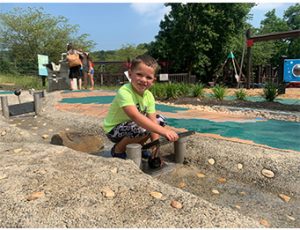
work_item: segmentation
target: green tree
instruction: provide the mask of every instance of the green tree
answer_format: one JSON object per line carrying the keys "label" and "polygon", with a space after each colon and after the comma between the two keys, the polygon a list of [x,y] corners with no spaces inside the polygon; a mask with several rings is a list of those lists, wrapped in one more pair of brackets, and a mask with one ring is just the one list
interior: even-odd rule
{"label": "green tree", "polygon": [[43,8],[29,8],[25,9],[19,8],[14,8],[13,10],[7,13],[0,13],[0,40],[2,43],[2,51],[7,50],[16,67],[21,73],[32,72],[37,70],[37,54],[41,54],[48,55],[51,61],[56,62],[60,59],[61,53],[66,51],[66,46],[69,41],[74,42],[75,46],[80,47],[86,50],[94,46],[94,42],[87,40],[88,34],[83,34],[76,37],[79,27],[78,25],[70,25],[65,17],[61,16],[57,17],[44,13]]}
{"label": "green tree", "polygon": [[[289,7],[285,12],[284,14],[284,18],[286,21],[289,28],[289,30],[295,30],[300,29],[300,4],[298,3],[293,6]],[[299,38],[295,38],[288,40],[290,41],[289,43],[288,50],[287,54],[289,58],[299,58],[300,56],[300,38],[298,37]]]}
{"label": "green tree", "polygon": [[160,24],[160,30],[154,42],[150,44],[149,51],[152,55],[163,59],[167,59],[171,60],[171,67],[174,72],[183,72],[195,73],[200,76],[203,82],[211,81],[221,63],[225,60],[232,46],[232,41],[245,30],[247,16],[251,8],[255,4],[247,3],[220,3],[216,4],[208,3],[190,3],[186,4],[176,3],[169,3],[165,5],[171,7],[171,11]]}

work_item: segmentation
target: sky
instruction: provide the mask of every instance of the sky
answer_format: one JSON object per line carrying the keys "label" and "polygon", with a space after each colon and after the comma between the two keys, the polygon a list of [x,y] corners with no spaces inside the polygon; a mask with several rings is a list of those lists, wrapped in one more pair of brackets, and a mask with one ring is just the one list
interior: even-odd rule
{"label": "sky", "polygon": [[[170,9],[164,6],[163,2],[156,1],[151,3],[142,1],[138,2],[99,2],[65,2],[61,3],[55,2],[50,2],[32,1],[29,3],[25,1],[8,1],[0,3],[0,13],[8,12],[15,7],[25,8],[30,7],[42,7],[45,13],[55,16],[63,16],[68,19],[68,23],[73,25],[78,24],[80,28],[79,34],[86,33],[90,35],[88,39],[96,42],[95,48],[89,51],[110,50],[119,49],[127,45],[137,45],[143,43],[148,43],[154,40],[160,29],[159,24],[164,15],[168,13]],[[282,17],[285,10],[290,6],[296,4],[294,1],[284,2],[276,0],[276,4],[268,1],[259,2],[257,6],[253,7],[250,13],[253,13],[253,20],[249,22],[255,27],[259,27],[260,21],[264,19],[264,14],[269,11],[275,8],[278,17]]]}

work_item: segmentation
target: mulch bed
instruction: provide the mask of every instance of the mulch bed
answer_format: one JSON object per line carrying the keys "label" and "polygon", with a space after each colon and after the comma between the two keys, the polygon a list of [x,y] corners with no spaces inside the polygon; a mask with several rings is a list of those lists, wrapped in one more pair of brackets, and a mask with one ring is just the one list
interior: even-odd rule
{"label": "mulch bed", "polygon": [[260,102],[245,101],[235,100],[220,100],[209,98],[208,98],[183,97],[185,98],[172,99],[166,100],[160,100],[163,102],[168,102],[180,105],[181,104],[189,104],[197,106],[197,105],[210,106],[215,106],[213,105],[222,106],[229,106],[243,108],[264,109],[279,111],[296,112],[300,112],[300,105],[292,105],[282,104],[278,102],[266,102],[268,101]]}

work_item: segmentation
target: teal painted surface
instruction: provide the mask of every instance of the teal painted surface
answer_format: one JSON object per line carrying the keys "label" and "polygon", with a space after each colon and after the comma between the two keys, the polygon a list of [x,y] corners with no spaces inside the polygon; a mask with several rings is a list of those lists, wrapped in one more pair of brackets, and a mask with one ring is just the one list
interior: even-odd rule
{"label": "teal painted surface", "polygon": [[14,94],[14,92],[12,91],[0,91],[0,94]]}
{"label": "teal painted surface", "polygon": [[85,89],[83,90],[64,90],[63,92],[64,94],[78,92],[89,92],[92,90]]}
{"label": "teal painted surface", "polygon": [[[271,120],[265,120],[258,118],[249,122],[217,122],[201,119],[180,119],[168,118],[167,121],[169,125],[178,128],[184,128],[189,130],[193,130],[197,132],[218,134],[225,137],[233,137],[247,140],[251,140],[256,143],[270,146],[275,148],[297,150],[295,151],[300,151],[300,123],[295,122]],[[115,96],[92,96],[94,97],[66,98],[60,101],[61,103],[80,104],[110,104]],[[186,108],[157,104],[156,109],[162,112],[169,112],[174,113],[189,110]]]}
{"label": "teal painted surface", "polygon": [[169,125],[178,128],[185,128],[189,130],[193,130],[197,132],[218,134],[225,137],[234,137],[247,140],[251,140],[256,143],[261,144],[267,145],[273,147],[283,149],[288,149],[293,150],[300,151],[300,123],[295,122],[283,121],[272,120],[252,122],[246,122],[242,123],[236,122],[217,122],[201,119],[180,119],[168,118],[167,121]]}
{"label": "teal painted surface", "polygon": [[[109,104],[113,102],[114,96],[91,96],[93,97],[88,97],[70,98],[65,98],[60,101],[60,103],[77,104],[92,104],[90,103],[97,104]],[[162,112],[168,112],[175,113],[180,111],[184,111],[189,110],[186,108],[171,106],[157,104],[156,107],[156,109]]]}
{"label": "teal painted surface", "polygon": [[60,101],[60,103],[78,104],[109,104],[113,102],[114,96],[92,96],[90,97],[69,98],[65,98]]}

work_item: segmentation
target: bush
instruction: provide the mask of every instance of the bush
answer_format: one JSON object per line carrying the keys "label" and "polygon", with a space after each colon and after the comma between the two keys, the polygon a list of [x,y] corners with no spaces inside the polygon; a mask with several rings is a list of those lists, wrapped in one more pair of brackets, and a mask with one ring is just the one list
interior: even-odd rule
{"label": "bush", "polygon": [[237,91],[236,90],[235,95],[237,100],[245,100],[247,95],[246,91],[245,91],[242,89],[241,89]]}
{"label": "bush", "polygon": [[264,88],[263,91],[263,95],[262,95],[267,101],[271,102],[275,100],[275,99],[278,95],[278,90],[276,86],[272,83],[267,83]]}
{"label": "bush", "polygon": [[203,97],[204,95],[204,86],[201,82],[200,84],[197,84],[192,87],[192,93],[193,97]]}
{"label": "bush", "polygon": [[170,83],[171,84],[167,84],[166,89],[166,95],[167,99],[177,99],[180,95],[180,91],[178,87],[178,84],[174,84]]}
{"label": "bush", "polygon": [[216,85],[216,86],[212,88],[213,94],[214,97],[219,100],[223,100],[226,94],[226,88],[220,85]]}
{"label": "bush", "polygon": [[150,90],[155,98],[156,99],[160,99],[162,100],[166,98],[167,97],[166,88],[166,84],[163,84],[157,83],[153,85],[150,89]]}

